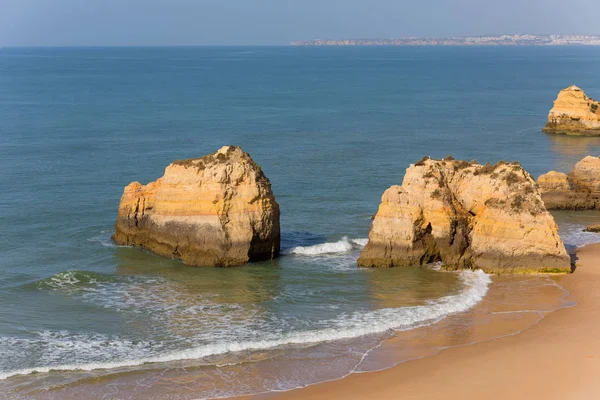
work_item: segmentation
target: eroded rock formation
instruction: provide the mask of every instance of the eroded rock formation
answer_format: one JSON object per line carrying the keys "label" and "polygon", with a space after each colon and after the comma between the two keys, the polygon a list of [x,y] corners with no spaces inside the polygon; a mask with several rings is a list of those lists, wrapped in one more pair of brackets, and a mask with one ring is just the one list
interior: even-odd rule
{"label": "eroded rock formation", "polygon": [[537,183],[545,205],[549,209],[564,209],[573,210],[600,209],[600,157],[587,156],[576,164],[573,169],[569,174],[553,171],[547,173],[542,175],[538,178]]}
{"label": "eroded rock formation", "polygon": [[451,269],[466,268],[480,268],[489,273],[570,272],[570,259],[559,236],[556,223],[545,207],[533,179],[518,163],[478,164],[474,162],[458,161],[449,157],[443,160],[423,159],[408,168],[402,186],[393,186],[386,190],[369,234],[369,241],[358,261],[360,266],[371,267],[385,267],[421,265],[436,261],[442,261],[445,268]]}
{"label": "eroded rock formation", "polygon": [[586,96],[583,90],[576,86],[571,86],[560,91],[552,109],[550,110],[547,123],[543,130],[545,132],[572,135],[584,135],[595,136],[600,135],[600,103]]}
{"label": "eroded rock formation", "polygon": [[278,257],[280,249],[279,207],[272,192],[270,182],[250,156],[238,147],[226,146],[214,153],[201,158],[176,161],[167,166],[163,177],[146,185],[134,182],[126,186],[119,206],[115,233],[112,238],[116,243],[146,248],[160,255],[180,259],[186,264],[197,266],[236,266],[252,261],[268,260]]}

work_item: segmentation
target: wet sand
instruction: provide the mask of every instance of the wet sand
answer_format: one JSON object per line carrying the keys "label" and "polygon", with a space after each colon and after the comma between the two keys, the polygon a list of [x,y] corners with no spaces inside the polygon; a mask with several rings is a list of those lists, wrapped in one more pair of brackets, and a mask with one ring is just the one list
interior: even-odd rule
{"label": "wet sand", "polygon": [[399,399],[429,399],[439,396],[445,399],[589,399],[600,399],[600,291],[600,244],[592,244],[577,250],[577,268],[574,274],[560,277],[558,281],[563,288],[570,292],[569,300],[576,302],[576,307],[558,309],[546,314],[540,322],[520,333],[471,345],[448,348],[432,356],[406,362],[382,371],[365,373],[355,373],[345,378],[287,392],[257,396],[261,399]]}

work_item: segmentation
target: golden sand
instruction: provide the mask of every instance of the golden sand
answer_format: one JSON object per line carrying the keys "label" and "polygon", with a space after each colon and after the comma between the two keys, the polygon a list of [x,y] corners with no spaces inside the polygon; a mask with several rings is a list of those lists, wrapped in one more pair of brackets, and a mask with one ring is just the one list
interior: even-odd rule
{"label": "golden sand", "polygon": [[[369,373],[353,374],[343,379],[282,393],[257,396],[262,399],[430,399],[438,398],[449,399],[600,399],[600,244],[593,244],[577,250],[577,268],[574,274],[558,277],[560,285],[570,292],[569,300],[576,302],[576,306],[557,310],[546,315],[540,322],[518,334],[470,345],[449,348],[431,356],[407,362],[386,370]],[[481,329],[506,329],[501,322],[490,325],[481,325]],[[482,334],[485,338],[485,333],[474,331],[474,335]]]}

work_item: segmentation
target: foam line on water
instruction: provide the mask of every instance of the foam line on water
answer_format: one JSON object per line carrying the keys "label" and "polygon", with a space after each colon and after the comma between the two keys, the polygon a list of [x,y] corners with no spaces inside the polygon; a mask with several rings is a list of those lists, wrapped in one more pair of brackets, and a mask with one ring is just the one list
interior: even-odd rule
{"label": "foam line on water", "polygon": [[583,230],[587,227],[583,224],[565,223],[559,225],[559,233],[564,243],[568,248],[572,248],[581,247],[589,244],[596,243],[600,242],[600,234],[592,232],[587,232]]}
{"label": "foam line on water", "polygon": [[355,244],[360,247],[364,247],[366,246],[368,242],[368,238],[358,238],[356,239],[351,239],[351,242]]}
{"label": "foam line on water", "polygon": [[98,243],[104,247],[111,248],[115,248],[118,246],[113,242],[112,242],[110,233],[106,231],[100,231],[102,232],[98,235],[85,239],[89,242],[93,242]]}
{"label": "foam line on water", "polygon": [[334,340],[347,339],[394,330],[405,330],[420,326],[437,322],[451,314],[466,311],[481,301],[486,294],[491,280],[483,271],[464,271],[459,274],[464,287],[460,293],[440,298],[425,305],[408,307],[382,309],[373,311],[343,314],[328,322],[330,327],[322,329],[287,333],[275,338],[241,342],[228,342],[211,344],[178,351],[170,351],[160,355],[123,360],[50,365],[0,372],[0,381],[14,376],[55,371],[87,371],[138,366],[144,364],[197,359],[232,352],[267,349],[294,344],[310,344]]}
{"label": "foam line on water", "polygon": [[288,254],[311,256],[316,256],[328,254],[336,254],[349,252],[366,246],[368,239],[364,238],[349,239],[346,235],[343,238],[335,242],[330,242],[309,246],[298,246],[284,251],[284,254]]}

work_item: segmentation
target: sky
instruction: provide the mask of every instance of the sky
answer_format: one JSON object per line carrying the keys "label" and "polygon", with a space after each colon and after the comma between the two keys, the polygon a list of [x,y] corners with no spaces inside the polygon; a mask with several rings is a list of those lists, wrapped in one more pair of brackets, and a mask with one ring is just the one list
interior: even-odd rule
{"label": "sky", "polygon": [[405,36],[459,36],[514,33],[557,34],[600,34],[600,1],[593,0],[435,0],[0,0],[0,46],[171,45],[284,45],[296,40],[355,38],[385,38]]}

